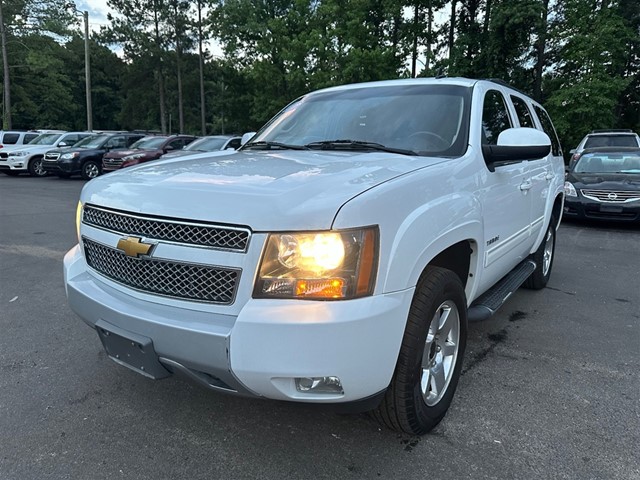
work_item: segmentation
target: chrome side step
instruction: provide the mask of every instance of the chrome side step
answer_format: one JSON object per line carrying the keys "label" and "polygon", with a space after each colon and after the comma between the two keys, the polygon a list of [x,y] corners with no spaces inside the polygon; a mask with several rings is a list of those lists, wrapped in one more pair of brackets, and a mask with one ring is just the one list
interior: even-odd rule
{"label": "chrome side step", "polygon": [[486,320],[492,316],[506,301],[527,279],[536,270],[536,263],[529,259],[522,262],[518,265],[486,292],[473,302],[468,311],[468,320],[469,322]]}

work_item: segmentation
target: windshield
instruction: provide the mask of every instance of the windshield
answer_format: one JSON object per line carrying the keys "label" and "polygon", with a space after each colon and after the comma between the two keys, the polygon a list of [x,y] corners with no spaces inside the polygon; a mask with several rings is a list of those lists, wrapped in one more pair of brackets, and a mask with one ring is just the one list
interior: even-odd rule
{"label": "windshield", "polygon": [[218,150],[222,149],[225,144],[229,138],[209,137],[196,140],[187,145],[183,150],[194,151],[202,151],[206,152]]}
{"label": "windshield", "polygon": [[165,142],[167,137],[159,137],[155,136],[153,137],[145,137],[137,141],[131,145],[130,149],[147,149],[152,150],[161,148]]}
{"label": "windshield", "polygon": [[110,137],[107,135],[99,135],[95,136],[90,136],[83,139],[74,145],[74,147],[97,148],[101,148],[103,143]]}
{"label": "windshield", "polygon": [[574,170],[577,173],[625,173],[640,174],[640,152],[628,153],[614,152],[612,153],[600,153],[586,154],[581,157],[575,165]]}
{"label": "windshield", "polygon": [[442,156],[461,156],[466,151],[467,143],[471,89],[466,87],[446,85],[403,85],[354,88],[311,94],[290,104],[259,132],[247,146],[261,142],[272,143],[281,148],[306,146],[310,148],[353,148],[358,141],[364,149],[375,144],[389,148],[414,152],[423,155],[437,153]]}
{"label": "windshield", "polygon": [[54,145],[61,136],[61,134],[41,134],[31,141],[30,140],[29,145]]}

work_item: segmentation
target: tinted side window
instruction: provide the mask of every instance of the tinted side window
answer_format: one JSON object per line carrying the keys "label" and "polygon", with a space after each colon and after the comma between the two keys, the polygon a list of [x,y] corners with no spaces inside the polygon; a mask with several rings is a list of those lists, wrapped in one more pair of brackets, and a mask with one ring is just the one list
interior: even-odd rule
{"label": "tinted side window", "polygon": [[542,125],[544,131],[549,137],[551,141],[552,149],[552,154],[555,156],[561,155],[560,143],[558,139],[554,128],[550,118],[546,112],[542,109],[540,107],[534,106],[537,115]]}
{"label": "tinted side window", "polygon": [[126,142],[125,137],[121,136],[115,136],[108,140],[108,141],[105,146],[109,148],[122,148],[127,146]]}
{"label": "tinted side window", "polygon": [[128,136],[130,137],[123,138],[124,146],[128,147],[141,138],[143,138],[143,136]]}
{"label": "tinted side window", "polygon": [[5,144],[16,144],[19,138],[19,134],[7,133],[4,135],[3,142]]}
{"label": "tinted side window", "polygon": [[232,148],[236,149],[240,147],[241,145],[241,139],[232,139],[228,144],[226,148]]}
{"label": "tinted side window", "polygon": [[486,93],[483,106],[482,131],[482,143],[488,145],[496,145],[500,133],[512,126],[508,112],[502,94],[496,90],[491,90]]}
{"label": "tinted side window", "polygon": [[512,95],[511,99],[515,108],[518,119],[521,127],[526,127],[535,128],[531,113],[527,104],[524,100],[518,97]]}
{"label": "tinted side window", "polygon": [[23,142],[24,143],[26,144],[30,142],[39,136],[39,134],[25,134]]}

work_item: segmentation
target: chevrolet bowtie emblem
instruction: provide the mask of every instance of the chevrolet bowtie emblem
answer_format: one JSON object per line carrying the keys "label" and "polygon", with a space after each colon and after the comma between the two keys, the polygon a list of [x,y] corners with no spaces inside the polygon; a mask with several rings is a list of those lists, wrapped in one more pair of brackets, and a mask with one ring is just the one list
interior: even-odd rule
{"label": "chevrolet bowtie emblem", "polygon": [[154,245],[142,243],[142,239],[138,237],[124,237],[119,240],[117,245],[117,249],[122,250],[127,256],[139,258],[140,255],[149,255]]}

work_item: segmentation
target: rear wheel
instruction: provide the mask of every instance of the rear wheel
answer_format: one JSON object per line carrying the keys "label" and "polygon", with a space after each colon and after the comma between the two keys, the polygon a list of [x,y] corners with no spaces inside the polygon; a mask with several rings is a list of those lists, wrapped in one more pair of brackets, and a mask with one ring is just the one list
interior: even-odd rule
{"label": "rear wheel", "polygon": [[411,434],[424,434],[434,428],[444,417],[451,403],[459,378],[466,344],[467,324],[466,299],[463,286],[458,276],[450,270],[429,266],[419,283],[412,303],[393,379],[381,403],[371,414],[387,427]]}
{"label": "rear wheel", "polygon": [[28,165],[28,170],[30,175],[35,177],[39,177],[46,176],[47,174],[43,167],[43,157],[35,157],[31,159]]}
{"label": "rear wheel", "polygon": [[89,160],[83,164],[82,168],[81,173],[83,179],[88,180],[95,178],[100,175],[100,170],[99,166],[97,162],[92,160]]}
{"label": "rear wheel", "polygon": [[536,269],[525,282],[523,285],[526,288],[538,290],[544,288],[547,284],[550,277],[555,251],[555,218],[552,216],[547,231],[539,247],[534,254],[531,255],[531,259],[536,263]]}

